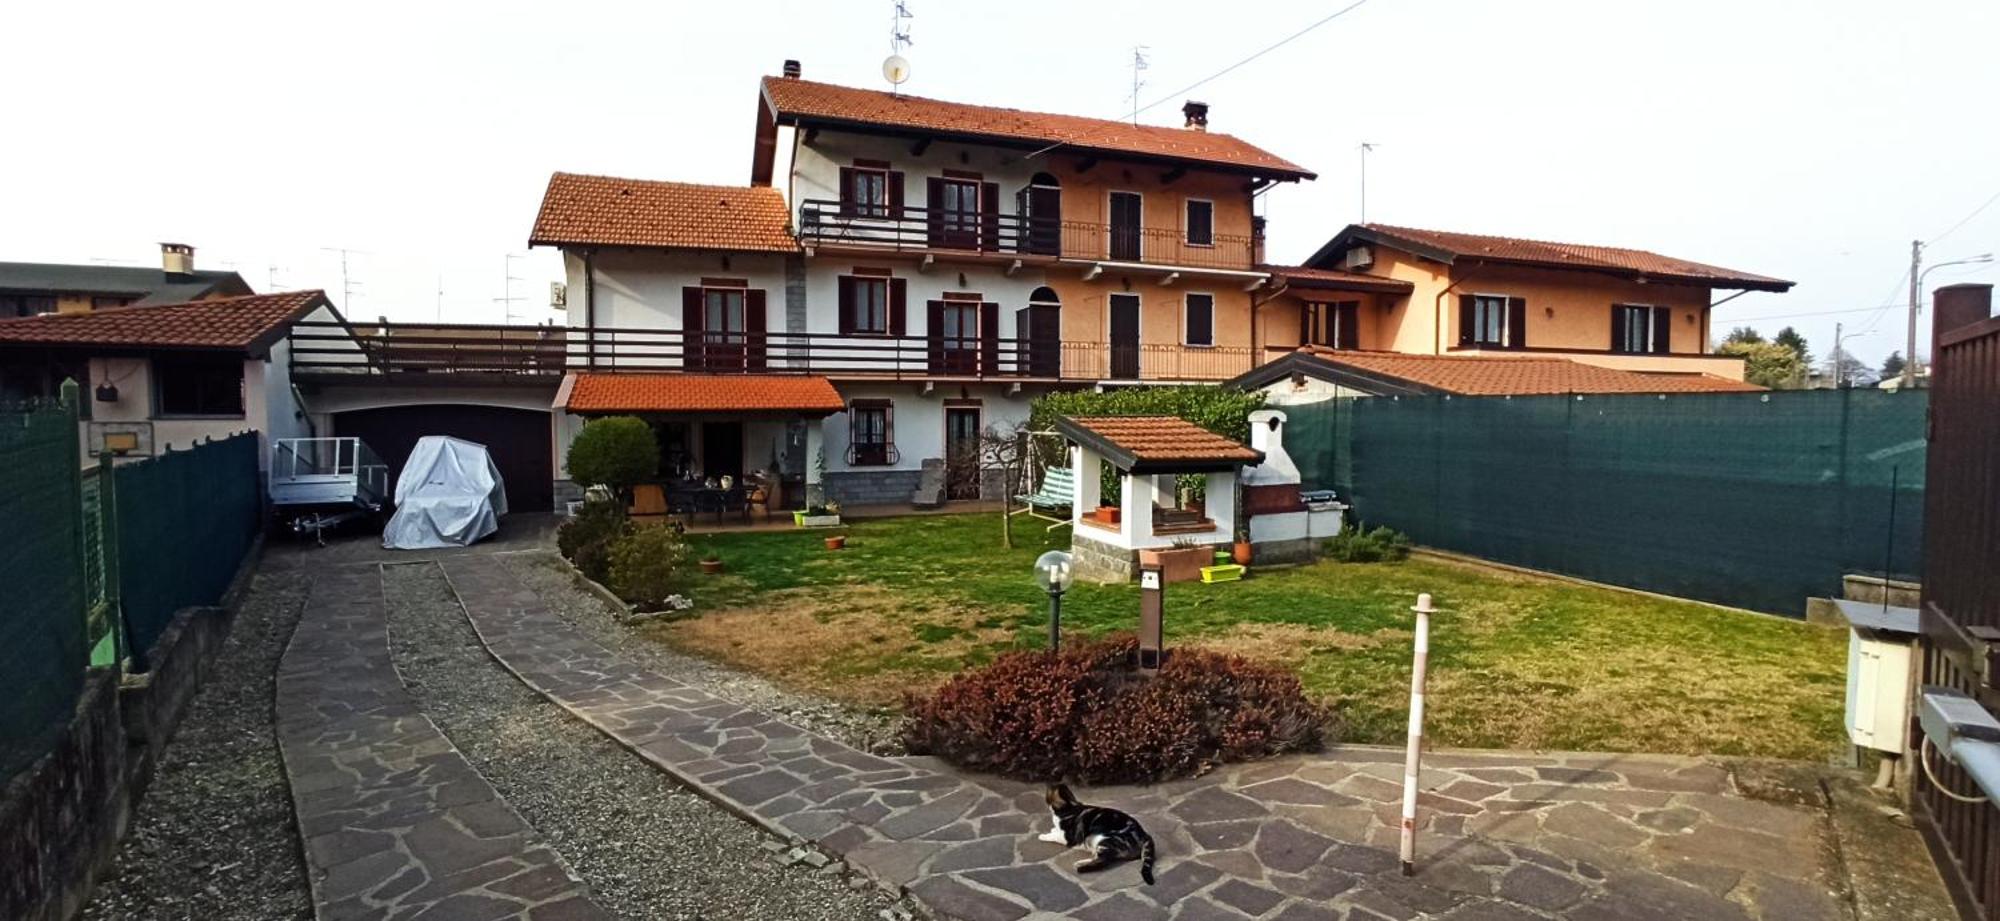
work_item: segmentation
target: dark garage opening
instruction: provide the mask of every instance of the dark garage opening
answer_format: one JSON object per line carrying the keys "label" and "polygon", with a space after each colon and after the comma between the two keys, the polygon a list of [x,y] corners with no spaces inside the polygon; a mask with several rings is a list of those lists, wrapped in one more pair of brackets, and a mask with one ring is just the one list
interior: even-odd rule
{"label": "dark garage opening", "polygon": [[418,439],[427,435],[446,435],[482,444],[488,449],[504,480],[510,512],[549,511],[553,506],[553,474],[550,443],[551,416],[548,411],[466,405],[416,405],[344,412],[333,415],[333,435],[359,437],[390,465],[392,485]]}

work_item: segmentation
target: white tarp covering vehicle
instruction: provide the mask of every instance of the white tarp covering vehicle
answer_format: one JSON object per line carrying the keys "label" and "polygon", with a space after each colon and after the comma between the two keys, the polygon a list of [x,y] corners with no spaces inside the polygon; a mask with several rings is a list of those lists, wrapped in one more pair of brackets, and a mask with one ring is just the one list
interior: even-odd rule
{"label": "white tarp covering vehicle", "polygon": [[446,436],[426,436],[416,442],[397,480],[394,497],[396,508],[384,531],[383,544],[388,549],[425,549],[469,545],[497,531],[499,517],[507,512],[503,478],[483,445]]}

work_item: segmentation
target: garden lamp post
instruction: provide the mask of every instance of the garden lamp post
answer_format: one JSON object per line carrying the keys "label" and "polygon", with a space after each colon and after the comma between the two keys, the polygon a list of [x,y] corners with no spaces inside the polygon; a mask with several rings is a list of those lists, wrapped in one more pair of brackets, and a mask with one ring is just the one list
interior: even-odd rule
{"label": "garden lamp post", "polygon": [[1049,647],[1051,651],[1058,651],[1060,646],[1060,612],[1062,596],[1071,583],[1073,576],[1073,561],[1070,553],[1058,550],[1051,550],[1039,556],[1034,565],[1036,583],[1049,594]]}

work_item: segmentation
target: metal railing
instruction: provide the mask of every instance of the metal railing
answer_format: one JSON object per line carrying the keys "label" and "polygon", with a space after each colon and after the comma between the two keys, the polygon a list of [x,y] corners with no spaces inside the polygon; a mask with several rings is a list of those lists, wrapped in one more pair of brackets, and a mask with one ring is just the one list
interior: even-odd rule
{"label": "metal railing", "polygon": [[1002,213],[915,207],[864,206],[814,199],[801,204],[799,238],[809,245],[841,245],[897,252],[913,250],[1052,257],[1072,261],[1106,261],[1247,271],[1254,267],[1254,241],[1250,234],[1209,233],[1205,242],[1191,242],[1183,229],[1147,227]]}
{"label": "metal railing", "polygon": [[299,322],[291,334],[292,371],[306,377],[357,374],[398,375],[447,374],[556,375],[575,370],[628,371],[679,371],[719,374],[808,374],[848,378],[985,379],[1072,381],[1116,381],[1223,380],[1251,369],[1264,355],[1251,348],[1066,341],[1045,337],[1014,338],[913,335],[902,336],[779,332],[712,334],[657,329],[603,328],[594,330],[508,326],[422,326],[420,333],[379,335],[357,337],[339,323]]}

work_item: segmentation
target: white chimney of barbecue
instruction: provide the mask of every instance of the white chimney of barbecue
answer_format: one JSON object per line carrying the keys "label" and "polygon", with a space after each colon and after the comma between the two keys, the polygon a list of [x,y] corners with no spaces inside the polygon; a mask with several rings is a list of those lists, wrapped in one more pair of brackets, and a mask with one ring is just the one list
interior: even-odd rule
{"label": "white chimney of barbecue", "polygon": [[1252,448],[1263,453],[1265,459],[1258,465],[1248,468],[1240,481],[1245,486],[1298,485],[1301,481],[1301,474],[1283,445],[1283,427],[1287,419],[1286,414],[1278,410],[1262,409],[1249,414]]}
{"label": "white chimney of barbecue", "polygon": [[189,277],[194,275],[194,248],[190,245],[178,243],[164,242],[160,244],[161,250],[163,271],[170,276]]}

